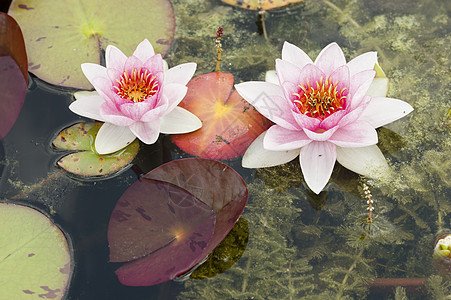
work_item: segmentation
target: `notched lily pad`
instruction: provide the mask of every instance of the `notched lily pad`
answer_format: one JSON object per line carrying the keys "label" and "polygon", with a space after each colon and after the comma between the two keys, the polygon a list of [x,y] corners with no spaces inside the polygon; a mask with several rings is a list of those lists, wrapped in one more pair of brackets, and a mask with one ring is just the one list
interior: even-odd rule
{"label": "notched lily pad", "polygon": [[29,61],[29,70],[38,77],[52,84],[83,89],[92,89],[91,85],[82,72],[80,66],[83,62],[100,64],[101,50],[106,49],[107,45],[115,45],[127,55],[131,55],[137,44],[147,37],[157,52],[164,55],[169,49],[172,43],[175,27],[175,21],[172,6],[168,0],[130,0],[125,2],[121,0],[111,0],[107,2],[100,0],[67,0],[63,1],[45,0],[13,0],[8,13],[15,18],[20,25],[24,35]]}
{"label": "notched lily pad", "polygon": [[24,206],[6,203],[0,203],[0,218],[1,222],[0,231],[0,259],[1,263],[0,274],[0,299],[62,299],[65,294],[66,287],[72,272],[71,257],[68,244],[63,232],[44,215],[34,209]]}
{"label": "notched lily pad", "polygon": [[95,152],[94,147],[94,142],[96,135],[102,124],[99,121],[94,123],[78,123],[67,128],[60,132],[52,143],[57,149],[79,151],[67,155],[61,158],[57,163],[60,167],[73,174],[90,177],[97,176],[104,176],[118,171],[128,166],[138,153],[140,143],[136,140],[128,146],[114,153],[106,155],[100,155]]}
{"label": "notched lily pad", "polygon": [[177,146],[187,153],[196,156],[203,158],[218,159],[230,159],[243,155],[249,145],[264,131],[270,127],[271,123],[240,96],[236,90],[232,92],[234,80],[233,74],[228,73],[214,72],[197,76],[187,84],[188,91],[185,97],[179,105],[193,113],[202,121],[202,128],[194,132],[177,135],[171,135],[172,139]]}

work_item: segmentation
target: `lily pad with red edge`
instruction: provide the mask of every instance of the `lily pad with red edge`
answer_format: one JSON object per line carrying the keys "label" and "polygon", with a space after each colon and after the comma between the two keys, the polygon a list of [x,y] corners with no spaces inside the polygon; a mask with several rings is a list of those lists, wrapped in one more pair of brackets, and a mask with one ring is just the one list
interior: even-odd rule
{"label": "lily pad with red edge", "polygon": [[202,128],[194,132],[181,135],[171,135],[172,139],[177,146],[187,153],[201,158],[222,159],[230,159],[243,155],[248,146],[264,131],[270,127],[271,123],[240,96],[236,90],[232,92],[234,80],[233,75],[229,73],[218,72],[214,72],[197,76],[187,84],[188,91],[185,97],[179,105],[193,113],[202,121]]}
{"label": "lily pad with red edge", "polygon": [[240,7],[245,9],[254,10],[258,10],[260,9],[267,10],[271,9],[285,6],[291,4],[298,3],[303,1],[305,0],[261,0],[263,1],[255,0],[220,0],[223,2],[231,5]]}
{"label": "lily pad with red edge", "polygon": [[203,260],[226,236],[233,227],[241,215],[247,202],[248,196],[248,191],[245,182],[239,174],[227,165],[214,160],[195,158],[188,158],[172,161],[156,168],[145,175],[144,178],[166,181],[181,187],[194,195],[211,207],[216,214],[216,221],[215,230],[212,238],[207,247],[197,261],[196,264]]}
{"label": "lily pad with red edge", "polygon": [[0,259],[1,263],[0,274],[0,299],[63,299],[72,271],[70,250],[64,233],[44,215],[34,209],[24,206],[6,203],[0,203]]}
{"label": "lily pad with red edge", "polygon": [[123,51],[127,56],[132,54],[137,45],[146,38],[152,43],[156,52],[166,54],[172,44],[175,27],[175,22],[173,10],[169,0],[149,0],[145,1],[135,0],[124,1],[120,0],[67,0],[63,1],[45,0],[13,0],[8,13],[16,19],[22,29],[28,54],[30,72],[34,73],[39,78],[52,84],[83,89],[92,89],[91,85],[82,72],[80,67],[81,63],[101,63],[101,50],[106,49],[107,45],[114,45]]}
{"label": "lily pad with red edge", "polygon": [[173,279],[179,274],[193,267],[212,237],[215,225],[215,214],[210,207],[185,190],[170,183],[145,178],[133,184],[121,197],[114,208],[108,227],[108,239],[110,247],[110,262],[133,261],[122,266],[116,272],[120,282],[126,285],[135,286],[149,286]]}
{"label": "lily pad with red edge", "polygon": [[0,140],[6,136],[16,121],[24,102],[27,91],[28,78],[27,67],[27,57],[25,51],[25,47],[21,31],[15,20],[6,14],[0,12]]}
{"label": "lily pad with red edge", "polygon": [[132,161],[137,155],[139,148],[139,142],[136,140],[126,147],[114,153],[106,155],[100,155],[95,152],[94,145],[94,141],[98,131],[103,123],[97,122],[93,123],[77,123],[61,131],[52,143],[57,149],[78,151],[67,155],[58,160],[57,164],[67,171],[73,174],[89,177],[98,176],[105,176],[119,171],[129,166]]}

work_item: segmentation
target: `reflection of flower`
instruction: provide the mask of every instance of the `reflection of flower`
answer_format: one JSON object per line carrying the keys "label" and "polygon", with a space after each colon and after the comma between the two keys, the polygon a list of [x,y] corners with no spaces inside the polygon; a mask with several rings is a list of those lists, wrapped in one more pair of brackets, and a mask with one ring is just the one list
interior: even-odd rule
{"label": "reflection of flower", "polygon": [[[384,125],[400,118],[411,112],[413,108],[405,102],[395,99],[385,98],[387,85],[374,78],[376,73],[373,69],[377,63],[377,52],[369,52],[361,55],[346,63],[343,52],[337,44],[333,43],[324,48],[313,63],[304,51],[285,41],[282,51],[282,59],[276,59],[278,84],[267,82],[247,82],[236,85],[237,90],[243,98],[255,106],[258,111],[275,123],[275,124],[253,142],[243,157],[243,166],[253,168],[274,166],[288,162],[300,154],[300,165],[307,184],[315,193],[319,193],[327,183],[330,177],[336,160],[349,169],[367,175],[375,174],[386,167],[385,159],[375,144],[378,140],[375,128]],[[267,109],[275,106],[279,109]]]}
{"label": "reflection of flower", "polygon": [[96,64],[88,63],[82,64],[82,70],[87,78],[95,88],[98,94],[80,97],[68,107],[73,111],[80,115],[105,122],[98,132],[95,143],[96,151],[100,154],[106,154],[114,152],[128,145],[137,137],[144,143],[149,144],[155,143],[160,133],[174,134],[191,132],[201,127],[201,122],[197,117],[188,111],[177,106],[187,92],[186,85],[193,75],[196,68],[196,63],[187,63],[179,65],[165,71],[163,65],[163,60],[160,54],[155,54],[154,50],[149,41],[146,39],[137,46],[132,56],[127,57],[116,47],[109,45],[106,50],[106,68]]}

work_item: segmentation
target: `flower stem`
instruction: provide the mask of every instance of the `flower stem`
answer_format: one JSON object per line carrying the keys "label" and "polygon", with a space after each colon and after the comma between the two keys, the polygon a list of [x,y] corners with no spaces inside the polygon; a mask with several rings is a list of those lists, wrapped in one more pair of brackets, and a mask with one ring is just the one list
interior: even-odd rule
{"label": "flower stem", "polygon": [[220,26],[217,31],[216,39],[215,44],[216,42],[217,52],[217,59],[215,71],[216,72],[220,71],[220,63],[222,59],[221,58],[222,49],[221,38],[223,34],[223,27]]}
{"label": "flower stem", "polygon": [[259,21],[261,22],[263,33],[265,40],[269,40],[268,39],[265,22],[265,15],[266,11],[264,10],[262,6],[262,2],[260,1],[258,1],[259,7],[258,5],[259,15]]}

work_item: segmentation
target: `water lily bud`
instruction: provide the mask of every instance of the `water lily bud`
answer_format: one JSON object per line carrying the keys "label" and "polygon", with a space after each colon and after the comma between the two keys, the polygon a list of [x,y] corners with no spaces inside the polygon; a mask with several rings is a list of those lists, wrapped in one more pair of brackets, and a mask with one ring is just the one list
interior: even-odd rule
{"label": "water lily bud", "polygon": [[436,242],[433,255],[433,259],[434,265],[439,275],[446,277],[450,276],[451,272],[451,234],[444,234],[439,237]]}

